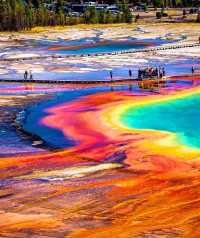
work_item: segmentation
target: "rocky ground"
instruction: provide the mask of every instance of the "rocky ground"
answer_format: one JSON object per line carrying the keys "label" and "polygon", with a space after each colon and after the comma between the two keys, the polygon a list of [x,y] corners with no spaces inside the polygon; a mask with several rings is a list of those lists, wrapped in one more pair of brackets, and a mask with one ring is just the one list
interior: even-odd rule
{"label": "rocky ground", "polygon": [[[41,94],[29,94],[25,95],[1,95],[0,102],[0,155],[4,157],[4,156],[19,155],[45,151],[46,150],[35,146],[40,140],[35,138],[30,135],[24,133],[20,128],[19,123],[16,119],[18,118],[18,120],[23,119],[23,112],[25,108],[29,105],[36,104],[45,96]],[[41,141],[40,145],[43,143]]]}

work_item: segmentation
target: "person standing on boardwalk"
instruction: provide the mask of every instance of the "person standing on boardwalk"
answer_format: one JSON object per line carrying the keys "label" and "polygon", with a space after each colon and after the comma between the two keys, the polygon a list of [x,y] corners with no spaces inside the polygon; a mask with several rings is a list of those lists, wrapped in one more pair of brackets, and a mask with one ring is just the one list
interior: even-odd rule
{"label": "person standing on boardwalk", "polygon": [[159,67],[159,78],[162,78],[163,76],[161,67]]}
{"label": "person standing on boardwalk", "polygon": [[132,70],[129,69],[129,77],[131,80],[132,76]]}
{"label": "person standing on boardwalk", "polygon": [[113,73],[114,72],[110,71],[110,78],[112,81],[113,77]]}
{"label": "person standing on boardwalk", "polygon": [[191,71],[193,75],[194,73],[194,68],[193,65]]}
{"label": "person standing on boardwalk", "polygon": [[162,71],[162,75],[164,78],[166,74],[165,69],[163,66]]}
{"label": "person standing on boardwalk", "polygon": [[[194,77],[192,77],[192,84],[194,87],[195,84]],[[193,75],[195,71],[193,65],[191,71],[192,71],[192,75]]]}
{"label": "person standing on boardwalk", "polygon": [[139,67],[138,74],[138,79],[141,80],[142,78],[142,72],[140,68]]}
{"label": "person standing on boardwalk", "polygon": [[27,69],[24,73],[24,80],[27,80],[28,74]]}
{"label": "person standing on boardwalk", "polygon": [[155,75],[158,79],[159,77],[159,71],[157,67],[155,70]]}
{"label": "person standing on boardwalk", "polygon": [[33,80],[33,76],[32,71],[29,72],[30,78],[30,80]]}

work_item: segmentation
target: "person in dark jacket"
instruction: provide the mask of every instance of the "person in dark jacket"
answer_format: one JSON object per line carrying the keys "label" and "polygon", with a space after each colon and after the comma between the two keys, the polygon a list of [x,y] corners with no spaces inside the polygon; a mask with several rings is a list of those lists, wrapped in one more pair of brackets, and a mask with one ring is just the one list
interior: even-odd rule
{"label": "person in dark jacket", "polygon": [[132,77],[132,70],[129,69],[129,76],[131,80]]}
{"label": "person in dark jacket", "polygon": [[193,75],[194,73],[194,67],[192,65],[192,69],[191,70]]}
{"label": "person in dark jacket", "polygon": [[110,71],[110,78],[112,81],[113,77],[113,73],[114,72]]}
{"label": "person in dark jacket", "polygon": [[28,74],[27,69],[24,73],[24,80],[27,80],[28,76]]}
{"label": "person in dark jacket", "polygon": [[166,74],[164,66],[162,69],[162,76],[164,77]]}

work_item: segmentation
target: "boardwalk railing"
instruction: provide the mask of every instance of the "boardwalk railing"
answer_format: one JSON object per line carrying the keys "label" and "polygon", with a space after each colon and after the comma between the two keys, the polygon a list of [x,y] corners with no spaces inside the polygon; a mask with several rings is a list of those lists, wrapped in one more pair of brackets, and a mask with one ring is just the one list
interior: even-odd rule
{"label": "boardwalk railing", "polygon": [[167,81],[167,78],[151,79],[140,80],[137,78],[131,78],[133,79],[127,78],[123,78],[115,80],[116,79],[110,80],[111,79],[93,80],[58,80],[54,79],[54,80],[32,79],[33,80],[27,79],[28,80],[20,79],[15,79],[3,78],[5,79],[0,79],[0,82],[19,83],[31,83],[50,84],[108,84],[127,83],[136,83],[141,82],[145,83],[152,82],[161,82]]}
{"label": "boardwalk railing", "polygon": [[83,54],[71,54],[61,55],[53,54],[55,55],[48,54],[50,55],[41,56],[18,58],[17,57],[13,58],[0,58],[0,61],[21,61],[39,59],[45,59],[50,58],[54,59],[59,58],[65,58],[84,57],[92,57],[96,56],[113,55],[128,54],[139,53],[143,53],[151,52],[177,49],[181,48],[200,47],[200,43],[193,43],[191,44],[173,45],[166,46],[152,47],[144,49],[133,50],[129,50],[112,52],[99,53]]}

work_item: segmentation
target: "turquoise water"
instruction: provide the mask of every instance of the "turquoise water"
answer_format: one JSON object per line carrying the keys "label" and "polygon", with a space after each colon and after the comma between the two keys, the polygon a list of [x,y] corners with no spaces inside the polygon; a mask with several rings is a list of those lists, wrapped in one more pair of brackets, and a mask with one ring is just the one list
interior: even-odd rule
{"label": "turquoise water", "polygon": [[121,118],[122,121],[128,128],[161,130],[176,133],[177,135],[178,142],[185,145],[193,147],[200,148],[200,94],[189,96],[181,99],[177,99],[153,104],[135,108],[131,108],[124,113]]}

